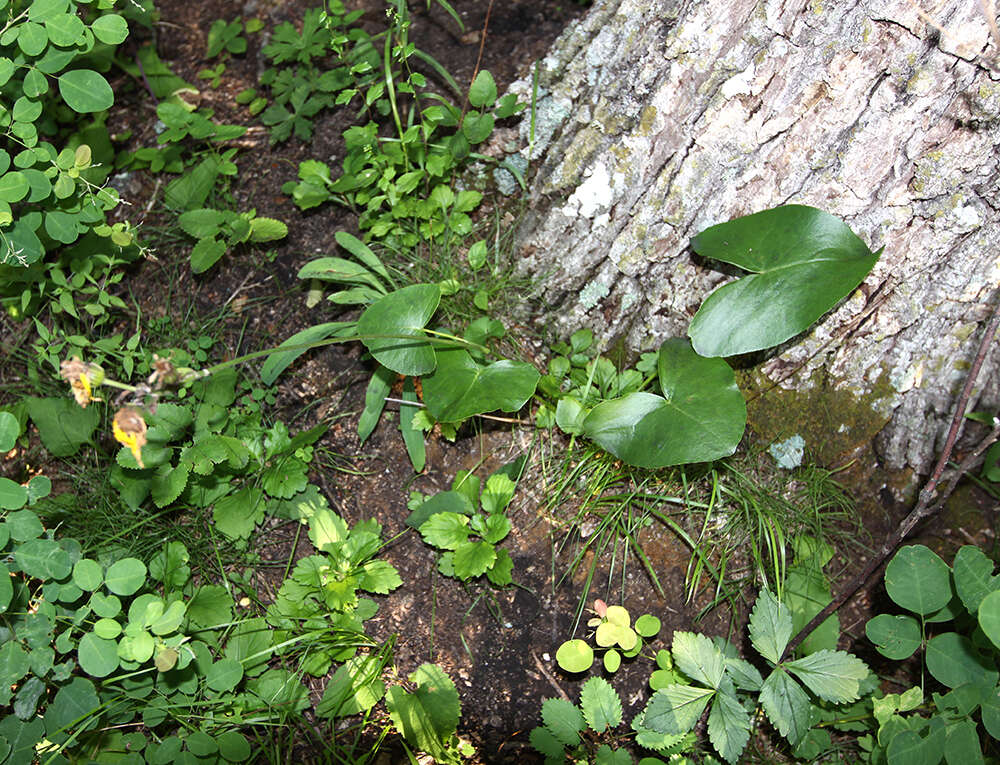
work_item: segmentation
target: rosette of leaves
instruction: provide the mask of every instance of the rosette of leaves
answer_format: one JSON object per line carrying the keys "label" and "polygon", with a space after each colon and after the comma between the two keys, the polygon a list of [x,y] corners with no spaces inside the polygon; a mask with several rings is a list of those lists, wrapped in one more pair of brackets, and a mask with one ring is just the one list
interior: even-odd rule
{"label": "rosette of leaves", "polygon": [[645,708],[637,725],[647,735],[677,735],[691,731],[708,707],[708,735],[712,745],[727,762],[736,762],[748,742],[753,708],[758,703],[776,729],[795,747],[805,739],[814,720],[820,720],[819,707],[812,697],[831,704],[847,704],[858,700],[865,689],[871,690],[871,673],[862,661],[843,651],[822,650],[792,661],[781,660],[792,633],[792,618],[787,608],[765,589],[760,594],[751,614],[749,633],[751,643],[773,669],[765,679],[751,663],[737,657],[734,647],[726,642],[690,632],[675,632],[671,651],[674,665],[691,683],[671,683],[656,691]]}
{"label": "rosette of leaves", "polygon": [[300,517],[308,526],[308,534],[317,552],[298,561],[291,575],[282,585],[274,602],[267,610],[267,621],[280,632],[279,642],[298,636],[296,643],[308,650],[302,666],[304,671],[315,676],[324,676],[333,661],[345,661],[353,657],[359,647],[370,642],[364,636],[363,622],[375,615],[379,606],[369,598],[361,597],[359,593],[388,594],[402,583],[397,571],[391,564],[375,557],[382,547],[381,526],[374,520],[361,521],[351,528],[324,504],[304,507]]}
{"label": "rosette of leaves", "polygon": [[[595,617],[588,620],[588,626],[595,629],[594,640],[599,649],[604,649],[603,664],[606,671],[613,673],[618,670],[623,659],[632,659],[639,655],[645,642],[654,638],[661,626],[659,619],[650,614],[642,614],[632,626],[630,613],[622,606],[608,606],[603,600],[596,600],[594,604]],[[556,652],[556,660],[560,667],[568,672],[585,672],[592,666],[595,654],[590,645],[583,639],[573,639],[563,643]]]}
{"label": "rosette of leaves", "polygon": [[444,575],[468,582],[484,575],[492,585],[502,587],[511,584],[513,563],[508,551],[497,546],[511,531],[511,524],[504,512],[514,495],[516,484],[507,472],[498,472],[488,478],[481,494],[479,478],[466,471],[459,471],[449,491],[432,496],[417,506],[407,519],[406,524],[417,529],[426,543],[442,551],[438,564],[439,571]]}
{"label": "rosette of leaves", "polygon": [[239,213],[208,208],[202,208],[182,213],[178,219],[178,224],[186,234],[197,240],[191,252],[191,268],[194,273],[202,273],[211,267],[231,248],[244,242],[257,243],[275,241],[287,236],[288,231],[286,223],[270,218],[257,217],[255,210]]}
{"label": "rosette of leaves", "polygon": [[[984,762],[983,743],[988,737],[1000,742],[1000,674],[997,670],[1000,653],[1000,576],[994,574],[995,563],[977,546],[963,546],[956,554],[951,568],[927,546],[917,545],[900,548],[885,569],[885,587],[890,599],[906,613],[877,615],[866,624],[866,634],[882,655],[895,660],[906,660],[920,649],[926,671],[948,691],[933,693],[927,704],[919,687],[875,701],[874,712],[880,729],[872,745],[873,757],[883,755],[891,765],[912,761]],[[903,714],[922,706],[923,713]]]}

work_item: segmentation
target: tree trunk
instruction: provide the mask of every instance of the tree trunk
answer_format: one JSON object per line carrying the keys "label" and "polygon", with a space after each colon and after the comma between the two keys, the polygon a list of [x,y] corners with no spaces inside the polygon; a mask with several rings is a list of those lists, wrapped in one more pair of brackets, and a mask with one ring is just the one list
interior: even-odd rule
{"label": "tree trunk", "polygon": [[[784,203],[808,204],[842,217],[873,250],[886,246],[880,261],[859,289],[808,332],[762,363],[755,379],[783,409],[812,410],[795,414],[813,422],[773,428],[772,436],[814,433],[808,447],[822,454],[826,439],[846,447],[878,433],[877,448],[887,467],[926,472],[944,432],[1000,281],[1000,228],[997,224],[1000,91],[995,42],[978,1],[880,0],[764,0],[598,0],[588,15],[567,30],[540,65],[535,112],[520,128],[534,167],[528,215],[518,232],[522,268],[539,276],[545,313],[538,320],[564,334],[588,325],[610,345],[620,340],[630,349],[651,349],[667,337],[682,335],[704,296],[729,277],[700,263],[688,248],[690,237],[707,226]],[[972,401],[979,409],[998,406],[997,356],[991,352]],[[532,83],[526,79],[513,87],[531,99]]]}

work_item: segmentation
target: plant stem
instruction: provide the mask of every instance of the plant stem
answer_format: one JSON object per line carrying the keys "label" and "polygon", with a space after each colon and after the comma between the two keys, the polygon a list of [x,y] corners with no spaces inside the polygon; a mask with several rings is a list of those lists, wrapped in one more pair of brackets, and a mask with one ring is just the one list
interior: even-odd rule
{"label": "plant stem", "polygon": [[988,446],[1000,438],[1000,422],[995,418],[993,431],[956,469],[939,500],[931,504],[964,422],[966,408],[980,370],[1000,324],[1000,298],[995,297],[997,303],[984,333],[964,386],[958,399],[944,447],[929,479],[918,495],[917,504],[886,539],[880,550],[873,556],[863,570],[850,581],[838,598],[833,601],[817,614],[789,643],[782,656],[783,661],[816,628],[851,598],[921,520],[939,511],[962,475],[974,466],[979,457]]}

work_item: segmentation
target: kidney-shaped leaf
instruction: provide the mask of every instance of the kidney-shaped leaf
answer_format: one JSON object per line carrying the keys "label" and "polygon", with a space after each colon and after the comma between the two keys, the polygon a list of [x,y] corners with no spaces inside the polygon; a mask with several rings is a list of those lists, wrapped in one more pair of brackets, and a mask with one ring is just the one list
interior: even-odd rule
{"label": "kidney-shaped leaf", "polygon": [[368,307],[358,320],[358,331],[366,347],[380,363],[399,374],[416,376],[428,374],[435,369],[435,351],[427,340],[423,328],[437,309],[440,298],[440,290],[436,284],[415,284],[396,290],[381,298]]}
{"label": "kidney-shaped leaf", "polygon": [[690,324],[689,334],[698,353],[707,356],[729,356],[773,347],[803,331],[857,287],[877,261],[880,253],[872,253],[843,221],[818,209],[801,205],[787,205],[750,215],[708,228],[692,238],[691,246],[699,255],[734,265],[753,273],[714,291],[704,302]]}
{"label": "kidney-shaped leaf", "polygon": [[437,352],[437,367],[433,374],[422,378],[424,401],[430,413],[438,420],[444,422],[459,422],[473,415],[496,410],[515,412],[534,394],[540,375],[532,365],[522,362],[503,360],[484,366],[477,364],[465,349],[449,349]]}
{"label": "kidney-shaped leaf", "polygon": [[664,342],[659,353],[659,379],[664,398],[644,391],[596,405],[583,421],[583,432],[604,449],[632,465],[651,468],[713,460],[733,454],[740,440],[746,424],[746,406],[730,367],[723,360],[705,358],[696,354],[686,340],[675,338]]}

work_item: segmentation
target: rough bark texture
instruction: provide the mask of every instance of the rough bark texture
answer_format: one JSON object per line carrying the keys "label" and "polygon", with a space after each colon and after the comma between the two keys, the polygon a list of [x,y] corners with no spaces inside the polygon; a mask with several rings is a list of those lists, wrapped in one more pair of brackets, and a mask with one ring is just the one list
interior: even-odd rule
{"label": "rough bark texture", "polygon": [[[907,1],[599,0],[586,18],[569,28],[541,65],[531,158],[537,169],[531,189],[531,211],[520,232],[522,266],[543,279],[544,322],[564,333],[586,324],[634,349],[649,349],[668,336],[682,335],[703,298],[728,276],[699,264],[687,247],[690,236],[710,225],[783,203],[810,204],[840,216],[874,249],[885,245],[885,253],[863,285],[810,332],[762,364],[763,378],[800,391],[820,385],[865,402],[885,465],[925,472],[941,438],[1000,279],[999,172],[1000,86],[989,29],[978,0],[945,0],[924,11]],[[973,402],[981,407],[998,405],[997,357],[991,354]],[[531,140],[529,119],[520,128],[526,144]],[[514,86],[530,98],[531,82]]]}

